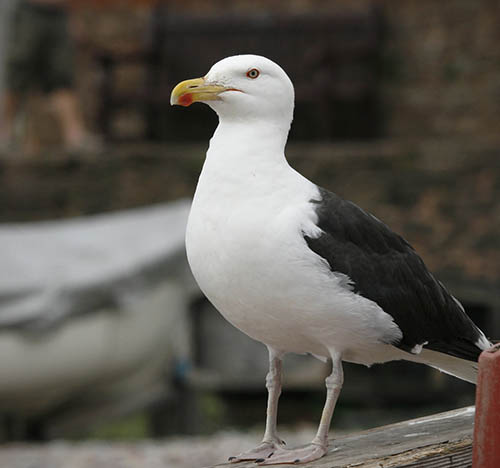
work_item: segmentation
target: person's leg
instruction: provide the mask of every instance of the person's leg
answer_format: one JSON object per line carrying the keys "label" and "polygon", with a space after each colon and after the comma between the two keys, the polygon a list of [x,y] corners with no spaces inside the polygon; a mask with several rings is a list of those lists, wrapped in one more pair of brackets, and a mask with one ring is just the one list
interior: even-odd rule
{"label": "person's leg", "polygon": [[60,122],[61,122],[63,137],[65,145],[69,148],[76,148],[81,145],[87,135],[79,107],[77,99],[73,90],[69,89],[60,89],[53,91],[50,95],[50,100]]}
{"label": "person's leg", "polygon": [[70,23],[68,14],[64,9],[58,14],[47,18],[47,28],[51,45],[47,66],[48,82],[46,87],[53,108],[61,124],[64,146],[71,151],[99,151],[101,147],[100,140],[87,131],[75,89],[75,78],[74,74],[75,60],[75,45],[69,30]]}

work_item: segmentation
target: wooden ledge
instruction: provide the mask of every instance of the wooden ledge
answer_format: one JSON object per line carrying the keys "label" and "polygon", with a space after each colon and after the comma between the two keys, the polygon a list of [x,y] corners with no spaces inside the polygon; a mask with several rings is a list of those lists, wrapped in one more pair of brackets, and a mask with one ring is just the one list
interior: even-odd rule
{"label": "wooden ledge", "polygon": [[[307,464],[297,465],[303,468],[415,468],[421,467],[432,468],[461,468],[470,467],[472,462],[472,437],[474,417],[474,407],[466,407],[460,409],[402,422],[348,435],[331,440],[329,453],[321,459]],[[257,468],[253,461],[234,464],[223,464],[213,468]],[[289,467],[292,465],[271,465],[277,467]]]}

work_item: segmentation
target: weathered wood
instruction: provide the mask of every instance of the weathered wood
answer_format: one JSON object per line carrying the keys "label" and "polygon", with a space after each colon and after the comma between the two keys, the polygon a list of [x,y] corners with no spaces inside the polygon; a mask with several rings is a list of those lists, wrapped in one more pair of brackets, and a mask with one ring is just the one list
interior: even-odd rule
{"label": "weathered wood", "polygon": [[[430,468],[463,468],[472,466],[472,434],[474,415],[474,406],[465,408],[398,423],[348,435],[331,440],[329,453],[322,459],[300,466],[304,468],[413,468],[425,467]],[[243,462],[238,464],[224,464],[214,468],[256,468],[254,462]],[[290,465],[273,465],[285,467]]]}

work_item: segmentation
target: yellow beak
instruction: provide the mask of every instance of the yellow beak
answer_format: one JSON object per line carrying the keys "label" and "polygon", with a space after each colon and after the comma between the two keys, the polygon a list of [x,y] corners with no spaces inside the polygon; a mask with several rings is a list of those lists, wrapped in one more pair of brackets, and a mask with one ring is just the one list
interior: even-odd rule
{"label": "yellow beak", "polygon": [[194,102],[217,100],[219,99],[219,94],[227,90],[224,86],[205,83],[204,78],[197,78],[180,82],[180,83],[176,85],[172,92],[170,101],[171,105],[189,106]]}

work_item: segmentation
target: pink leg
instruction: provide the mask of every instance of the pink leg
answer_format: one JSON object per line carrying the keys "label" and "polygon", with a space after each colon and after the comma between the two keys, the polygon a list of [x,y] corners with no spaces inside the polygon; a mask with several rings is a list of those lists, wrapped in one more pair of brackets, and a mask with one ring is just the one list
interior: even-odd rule
{"label": "pink leg", "polygon": [[288,450],[280,448],[271,455],[264,459],[257,460],[258,465],[289,464],[306,463],[320,458],[326,454],[328,446],[328,433],[335,406],[343,384],[343,372],[340,353],[330,351],[332,358],[332,372],[325,381],[327,392],[327,396],[317,433],[315,437],[310,444],[300,448]]}
{"label": "pink leg", "polygon": [[277,417],[278,403],[281,392],[282,382],[282,360],[283,354],[268,347],[269,351],[269,371],[266,377],[266,386],[268,390],[268,398],[265,433],[262,442],[255,448],[244,452],[236,456],[228,458],[230,462],[234,463],[245,460],[249,460],[266,459],[282,447],[285,443],[277,436]]}

